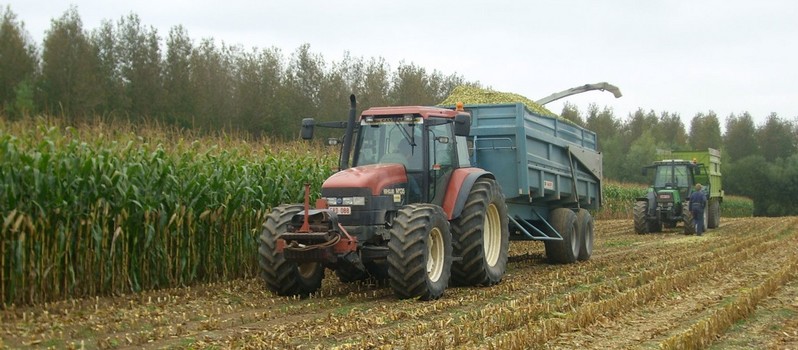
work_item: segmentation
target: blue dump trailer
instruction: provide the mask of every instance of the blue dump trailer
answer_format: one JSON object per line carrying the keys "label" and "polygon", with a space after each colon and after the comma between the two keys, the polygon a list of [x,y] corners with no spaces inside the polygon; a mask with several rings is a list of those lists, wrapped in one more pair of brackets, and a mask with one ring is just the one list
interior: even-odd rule
{"label": "blue dump trailer", "polygon": [[489,104],[465,105],[464,109],[472,115],[471,137],[471,160],[473,165],[491,172],[502,189],[508,209],[511,240],[540,240],[545,242],[547,257],[552,262],[565,263],[588,259],[592,253],[593,237],[593,220],[588,211],[598,209],[601,204],[602,154],[597,151],[597,137],[595,133],[562,119],[532,113],[521,103],[509,104]]}
{"label": "blue dump trailer", "polygon": [[343,138],[328,140],[341,146],[340,171],[330,176],[321,186],[321,196],[311,208],[309,184],[304,204],[285,204],[274,208],[266,219],[259,241],[261,275],[269,289],[280,295],[307,295],[320,289],[325,269],[333,270],[340,281],[351,282],[371,278],[388,281],[398,298],[438,299],[450,283],[461,285],[492,285],[500,282],[506,271],[510,240],[539,240],[544,242],[548,259],[555,263],[570,263],[591,258],[593,242],[593,219],[589,211],[601,205],[601,158],[594,133],[563,120],[531,113],[523,104],[460,105],[451,108],[415,106],[371,107],[357,116],[355,96],[351,96],[348,121],[317,123],[311,118],[303,119],[301,137],[311,140],[315,126],[346,129]]}

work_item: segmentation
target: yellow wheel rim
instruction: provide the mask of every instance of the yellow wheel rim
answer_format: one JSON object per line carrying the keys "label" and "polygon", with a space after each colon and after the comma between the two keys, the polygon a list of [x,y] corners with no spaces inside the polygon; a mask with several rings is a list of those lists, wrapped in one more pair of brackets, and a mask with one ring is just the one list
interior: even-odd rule
{"label": "yellow wheel rim", "polygon": [[439,228],[435,227],[429,234],[427,266],[427,272],[429,280],[436,283],[443,273],[443,269],[445,257],[444,242],[443,235]]}
{"label": "yellow wheel rim", "polygon": [[495,266],[498,261],[500,255],[502,242],[502,233],[501,220],[496,204],[490,203],[487,209],[483,230],[483,246],[486,263],[491,267]]}

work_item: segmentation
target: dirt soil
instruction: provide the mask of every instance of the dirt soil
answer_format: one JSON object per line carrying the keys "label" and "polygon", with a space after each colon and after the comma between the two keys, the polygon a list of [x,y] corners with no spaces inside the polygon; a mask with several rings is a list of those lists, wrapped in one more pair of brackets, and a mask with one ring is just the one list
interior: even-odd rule
{"label": "dirt soil", "polygon": [[540,242],[512,242],[507,274],[500,284],[489,287],[450,287],[439,301],[396,300],[390,288],[372,282],[343,284],[328,270],[321,291],[307,299],[277,297],[268,292],[258,278],[117,296],[64,301],[32,306],[13,306],[0,311],[0,348],[153,349],[167,348],[324,349],[409,349],[426,348],[507,349],[552,348],[556,349],[701,348],[724,349],[798,349],[798,217],[723,219],[720,227],[700,237],[681,235],[681,227],[658,234],[635,235],[630,220],[597,221],[594,256],[588,261],[570,265],[550,265],[545,260],[543,246]]}

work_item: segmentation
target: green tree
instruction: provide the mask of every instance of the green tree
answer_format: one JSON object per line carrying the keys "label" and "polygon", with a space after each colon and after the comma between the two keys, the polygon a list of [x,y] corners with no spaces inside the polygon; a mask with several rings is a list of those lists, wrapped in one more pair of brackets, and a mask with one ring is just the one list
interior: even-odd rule
{"label": "green tree", "polygon": [[102,100],[99,108],[103,114],[113,117],[120,115],[125,115],[129,114],[130,106],[131,102],[125,91],[125,79],[122,72],[120,46],[117,42],[117,30],[113,23],[109,21],[103,21],[98,29],[92,31],[91,38],[92,46],[98,59],[97,74],[102,93]]}
{"label": "green tree", "polygon": [[163,85],[161,79],[161,63],[159,39],[156,29],[152,27],[146,28],[142,25],[139,17],[133,13],[125,17],[121,18],[118,23],[117,39],[119,58],[119,64],[125,84],[125,91],[130,103],[129,113],[135,118],[153,117],[161,113]]}
{"label": "green tree", "polygon": [[582,118],[579,111],[577,106],[566,101],[561,112],[560,116],[572,122],[577,125],[585,127],[585,123]]}
{"label": "green tree", "polygon": [[660,114],[659,121],[655,127],[653,135],[658,145],[662,147],[674,150],[679,150],[687,148],[687,134],[685,130],[685,127],[679,115],[675,113],[672,114],[665,111]]}
{"label": "green tree", "polygon": [[381,106],[388,105],[388,96],[390,89],[390,67],[383,58],[371,58],[365,66],[364,71],[364,75],[362,88],[357,97],[362,108],[366,108],[374,106]]}
{"label": "green tree", "polygon": [[167,47],[166,58],[164,65],[164,81],[165,105],[164,110],[166,119],[182,126],[187,127],[191,125],[191,119],[195,113],[191,85],[191,57],[193,49],[193,45],[184,27],[182,26],[176,26],[171,29],[166,43]]}
{"label": "green tree", "polygon": [[703,150],[709,148],[721,149],[722,139],[720,129],[720,124],[716,114],[711,110],[707,114],[699,113],[695,115],[691,122],[691,124],[688,139],[690,147],[695,150]]}
{"label": "green tree", "polygon": [[38,64],[36,57],[35,47],[30,42],[24,28],[24,23],[17,21],[16,15],[8,6],[4,9],[0,8],[0,111],[16,117],[21,113],[14,106],[26,96],[22,96],[18,99],[17,92],[30,92],[31,84],[36,78],[36,68]]}
{"label": "green tree", "polygon": [[785,159],[796,152],[796,141],[793,131],[793,127],[790,122],[782,119],[775,113],[771,113],[768,117],[766,121],[761,127],[757,129],[756,136],[761,153],[769,162],[779,158]]}
{"label": "green tree", "polygon": [[430,78],[426,73],[426,69],[411,63],[400,62],[399,66],[393,75],[388,100],[391,105],[434,105],[443,99],[437,96],[437,87],[431,83]]}
{"label": "green tree", "polygon": [[215,130],[225,127],[225,123],[222,117],[231,110],[233,86],[231,82],[229,69],[224,52],[225,46],[218,48],[212,39],[203,39],[192,55],[191,62],[192,69],[191,84],[193,88],[194,107],[195,113],[194,126],[207,130]]}
{"label": "green tree", "polygon": [[84,30],[77,10],[73,5],[58,19],[52,21],[51,27],[45,36],[42,57],[42,88],[44,92],[47,107],[50,112],[60,112],[68,120],[91,115],[100,104],[103,98],[98,76],[98,59]]}
{"label": "green tree", "polygon": [[758,145],[756,138],[756,128],[749,112],[745,112],[739,116],[732,114],[726,119],[726,132],[723,136],[723,142],[725,153],[725,158],[724,162],[728,162],[744,158],[751,155],[759,154]]}
{"label": "green tree", "polygon": [[[609,151],[609,148],[603,146],[609,143],[609,141],[617,136],[622,125],[620,121],[616,119],[612,109],[606,106],[600,110],[596,104],[590,104],[588,108],[585,126],[587,129],[596,133],[599,141],[598,143],[600,151]],[[623,144],[616,142],[619,147]],[[605,154],[605,160],[609,156]],[[618,152],[622,152],[619,148]],[[617,154],[621,155],[624,153],[619,153]]]}
{"label": "green tree", "polygon": [[622,166],[623,172],[620,180],[641,183],[646,183],[650,180],[641,174],[642,167],[651,164],[657,157],[657,146],[651,130],[647,130],[633,142]]}

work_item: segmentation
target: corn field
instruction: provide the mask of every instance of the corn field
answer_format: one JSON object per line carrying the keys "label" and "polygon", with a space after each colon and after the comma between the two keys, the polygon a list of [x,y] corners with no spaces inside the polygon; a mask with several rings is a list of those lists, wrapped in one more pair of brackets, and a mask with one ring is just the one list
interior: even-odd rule
{"label": "corn field", "polygon": [[314,183],[316,193],[322,180],[331,173],[332,158],[299,144],[274,147],[267,143],[248,143],[227,137],[186,139],[180,132],[133,133],[132,128],[98,125],[87,128],[62,128],[46,121],[0,124],[0,214],[3,220],[0,235],[0,292],[3,304],[30,303],[73,297],[114,294],[253,276],[256,272],[256,237],[264,217],[273,205],[301,201],[303,183]]}

